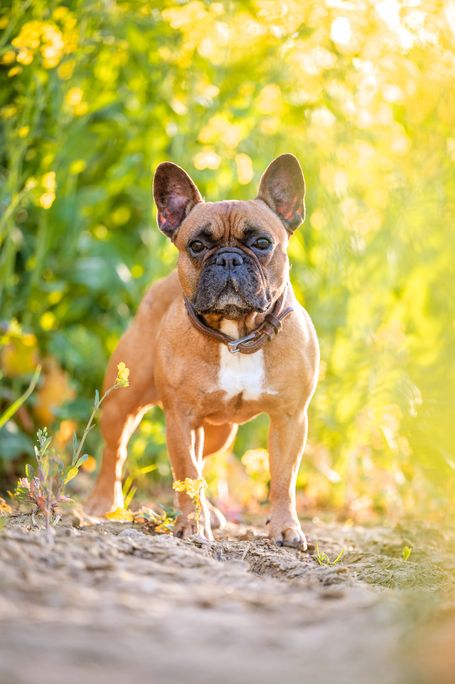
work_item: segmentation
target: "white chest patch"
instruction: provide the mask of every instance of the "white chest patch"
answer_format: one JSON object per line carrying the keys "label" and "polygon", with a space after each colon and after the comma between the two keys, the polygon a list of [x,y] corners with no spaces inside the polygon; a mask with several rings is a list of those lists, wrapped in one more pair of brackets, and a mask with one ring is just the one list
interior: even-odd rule
{"label": "white chest patch", "polygon": [[[232,354],[225,345],[220,344],[220,366],[218,376],[218,388],[226,393],[229,398],[242,393],[245,400],[256,400],[266,392],[265,383],[265,375],[264,354],[263,349],[248,355],[238,353]],[[237,324],[233,321],[224,320],[221,325],[221,331],[236,339],[239,337]]]}

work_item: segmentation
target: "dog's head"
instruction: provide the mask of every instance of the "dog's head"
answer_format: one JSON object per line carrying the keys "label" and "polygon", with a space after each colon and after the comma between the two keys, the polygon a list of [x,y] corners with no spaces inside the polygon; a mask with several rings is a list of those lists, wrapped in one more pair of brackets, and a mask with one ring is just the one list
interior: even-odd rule
{"label": "dog's head", "polygon": [[154,181],[154,195],[158,210],[158,226],[176,245],[179,251],[178,272],[184,294],[200,314],[220,314],[233,320],[254,312],[266,312],[281,293],[288,277],[287,245],[289,236],[304,220],[304,203],[305,183],[299,163],[292,154],[283,154],[271,163],[262,177],[257,198],[253,200],[237,201],[204,202],[194,182],[182,168],[168,161],[158,165]]}

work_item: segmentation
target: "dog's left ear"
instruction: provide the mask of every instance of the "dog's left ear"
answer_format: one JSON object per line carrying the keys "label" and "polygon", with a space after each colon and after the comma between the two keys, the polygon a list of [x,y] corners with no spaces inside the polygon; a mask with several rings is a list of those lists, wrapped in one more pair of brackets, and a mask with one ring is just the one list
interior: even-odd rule
{"label": "dog's left ear", "polygon": [[170,240],[175,240],[178,229],[195,204],[203,202],[202,197],[197,187],[188,174],[179,166],[170,162],[162,162],[157,168],[154,179],[153,189],[154,197],[158,210],[157,219],[159,227]]}
{"label": "dog's left ear", "polygon": [[297,227],[303,222],[305,215],[304,197],[305,193],[305,182],[299,162],[295,156],[288,153],[277,157],[268,167],[262,176],[257,198],[262,200],[278,215],[288,232],[292,234]]}

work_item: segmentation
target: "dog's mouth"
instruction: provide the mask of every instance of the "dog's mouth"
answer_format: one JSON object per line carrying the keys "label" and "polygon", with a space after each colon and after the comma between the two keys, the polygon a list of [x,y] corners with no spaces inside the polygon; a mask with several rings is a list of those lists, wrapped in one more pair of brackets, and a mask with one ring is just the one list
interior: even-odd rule
{"label": "dog's mouth", "polygon": [[232,319],[240,318],[253,312],[263,313],[267,311],[272,301],[267,282],[261,269],[249,255],[237,250],[223,248],[212,255],[202,269],[195,294],[192,303],[197,312],[201,314],[219,314]]}
{"label": "dog's mouth", "polygon": [[197,297],[195,303],[195,307],[199,314],[219,314],[231,319],[240,318],[253,312],[264,313],[269,307],[269,303],[266,299],[263,304],[262,302],[249,302],[239,293],[231,282],[228,282],[226,286],[209,306],[197,306]]}

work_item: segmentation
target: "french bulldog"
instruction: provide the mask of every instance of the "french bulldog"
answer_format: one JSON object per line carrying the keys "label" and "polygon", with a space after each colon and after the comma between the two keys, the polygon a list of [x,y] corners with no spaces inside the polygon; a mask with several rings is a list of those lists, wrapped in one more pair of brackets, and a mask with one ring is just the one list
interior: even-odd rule
{"label": "french bulldog", "polygon": [[[232,445],[238,426],[264,412],[270,417],[269,454],[271,481],[269,535],[277,544],[306,548],[306,541],[296,510],[295,488],[298,470],[307,437],[307,409],[317,383],[319,360],[318,340],[309,315],[297,301],[289,279],[288,240],[304,218],[305,181],[298,160],[291,154],[282,154],[271,163],[263,174],[256,199],[205,202],[194,182],[182,168],[171,162],[160,163],[154,176],[154,191],[159,229],[175,244],[179,253],[177,269],[149,288],[133,321],[111,357],[105,377],[105,388],[114,384],[118,363],[123,361],[130,370],[130,388],[110,394],[102,408],[101,429],[105,445],[100,473],[86,508],[94,516],[123,507],[121,478],[129,439],[146,411],[159,403],[165,412],[167,448],[175,480],[202,478],[204,458]],[[183,538],[196,532],[192,501],[186,492],[179,493],[179,512],[174,533]],[[200,525],[206,538],[213,540],[208,502],[201,491],[202,518]]]}

